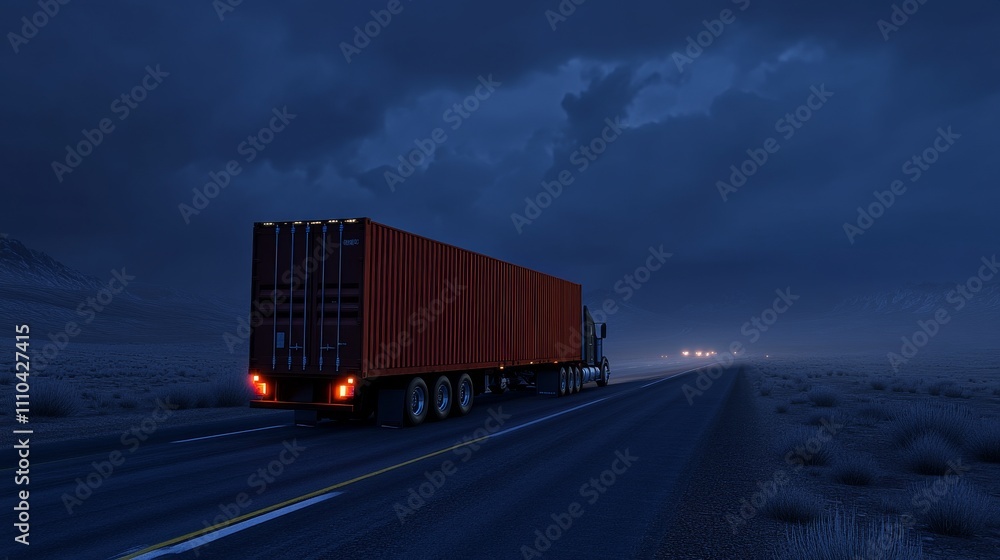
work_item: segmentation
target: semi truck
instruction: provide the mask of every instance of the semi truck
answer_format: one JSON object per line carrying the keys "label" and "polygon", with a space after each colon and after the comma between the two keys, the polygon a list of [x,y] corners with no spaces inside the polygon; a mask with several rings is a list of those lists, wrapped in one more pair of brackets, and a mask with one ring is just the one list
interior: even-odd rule
{"label": "semi truck", "polygon": [[608,326],[596,322],[583,302],[579,284],[375,222],[367,218],[303,221],[257,222],[253,224],[249,351],[249,378],[254,394],[249,404],[255,408],[295,410],[295,423],[313,424],[322,419],[375,418],[378,425],[403,427],[468,414],[477,395],[519,388],[558,398],[576,394],[589,382],[601,387],[608,385],[612,369],[602,349]]}

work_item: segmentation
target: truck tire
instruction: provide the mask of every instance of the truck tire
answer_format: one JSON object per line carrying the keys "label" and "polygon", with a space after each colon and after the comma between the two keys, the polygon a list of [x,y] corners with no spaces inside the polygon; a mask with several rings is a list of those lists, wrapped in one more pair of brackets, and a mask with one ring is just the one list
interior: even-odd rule
{"label": "truck tire", "polygon": [[561,397],[566,396],[569,392],[569,381],[566,368],[562,366],[559,371],[559,383],[558,396]]}
{"label": "truck tire", "polygon": [[610,368],[609,364],[606,359],[602,364],[599,371],[598,378],[596,382],[599,387],[604,387],[608,385],[610,376]]}
{"label": "truck tire", "polygon": [[437,420],[443,420],[447,418],[452,408],[453,396],[452,384],[449,378],[445,375],[440,375],[435,381],[432,389],[430,393],[430,414],[432,419]]}
{"label": "truck tire", "polygon": [[583,371],[581,367],[577,366],[575,370],[577,381],[577,391],[578,393],[582,391],[584,383]]}
{"label": "truck tire", "polygon": [[471,411],[474,399],[474,386],[471,377],[466,373],[462,373],[453,384],[454,394],[452,401],[452,409],[451,413],[456,416],[463,416],[467,414]]}
{"label": "truck tire", "polygon": [[571,366],[567,368],[568,384],[568,388],[567,393],[571,395],[577,393],[578,391],[576,372],[574,367]]}
{"label": "truck tire", "polygon": [[414,376],[408,384],[404,394],[404,420],[407,426],[415,426],[421,424],[427,417],[430,400],[428,397],[428,389],[425,381],[421,377]]}

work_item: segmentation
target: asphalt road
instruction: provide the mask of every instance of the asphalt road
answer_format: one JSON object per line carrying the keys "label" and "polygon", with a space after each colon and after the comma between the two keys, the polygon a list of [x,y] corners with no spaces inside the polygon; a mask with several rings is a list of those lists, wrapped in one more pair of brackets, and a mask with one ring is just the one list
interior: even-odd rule
{"label": "asphalt road", "polygon": [[480,396],[470,415],[408,429],[389,429],[361,423],[325,423],[313,428],[290,425],[290,413],[278,412],[250,423],[225,422],[156,430],[144,442],[96,439],[32,451],[30,548],[12,544],[13,531],[3,546],[11,558],[297,558],[626,558],[650,556],[660,546],[684,469],[728,393],[734,374],[731,369],[690,406],[680,387],[693,382],[697,372],[677,375],[691,365],[640,364],[613,369],[612,383],[603,389],[589,383],[581,393],[564,398],[540,397],[528,392]]}

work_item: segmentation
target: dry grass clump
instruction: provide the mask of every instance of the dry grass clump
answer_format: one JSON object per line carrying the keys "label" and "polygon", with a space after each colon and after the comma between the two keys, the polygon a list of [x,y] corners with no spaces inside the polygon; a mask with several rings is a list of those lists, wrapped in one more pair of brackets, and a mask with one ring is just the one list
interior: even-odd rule
{"label": "dry grass clump", "polygon": [[30,409],[31,415],[46,418],[63,418],[75,415],[79,409],[79,399],[77,394],[69,384],[55,382],[35,382],[31,388],[31,393]]}
{"label": "dry grass clump", "polygon": [[834,407],[839,403],[840,399],[839,395],[831,389],[824,387],[818,387],[809,391],[808,396],[809,400],[815,405],[819,407]]}
{"label": "dry grass clump", "polygon": [[786,487],[779,490],[774,496],[770,497],[761,509],[764,514],[770,518],[788,523],[802,524],[812,522],[821,516],[823,512],[819,499],[814,495],[794,487]]}
{"label": "dry grass clump", "polygon": [[879,469],[875,461],[869,455],[852,455],[836,462],[833,469],[832,474],[833,479],[838,483],[853,486],[868,486],[872,484],[878,476]]}
{"label": "dry grass clump", "polygon": [[923,475],[943,476],[951,469],[951,465],[961,459],[961,451],[938,434],[930,432],[919,436],[907,446],[904,452],[904,463],[911,472]]}
{"label": "dry grass clump", "polygon": [[782,560],[852,560],[864,558],[877,558],[883,560],[918,560],[924,558],[920,540],[910,534],[909,530],[897,522],[887,519],[871,522],[859,521],[855,513],[847,514],[838,512],[806,527],[789,531],[777,557]]}
{"label": "dry grass clump", "polygon": [[890,433],[893,440],[897,445],[908,446],[925,434],[936,434],[955,447],[960,448],[964,445],[969,435],[975,433],[978,427],[978,422],[967,409],[953,406],[925,406],[899,411],[890,426]]}
{"label": "dry grass clump", "polygon": [[932,532],[944,535],[970,537],[983,534],[990,527],[997,526],[999,510],[995,499],[987,495],[965,480],[959,480],[944,490],[943,495],[932,484],[916,492],[928,507],[922,516],[922,520]]}

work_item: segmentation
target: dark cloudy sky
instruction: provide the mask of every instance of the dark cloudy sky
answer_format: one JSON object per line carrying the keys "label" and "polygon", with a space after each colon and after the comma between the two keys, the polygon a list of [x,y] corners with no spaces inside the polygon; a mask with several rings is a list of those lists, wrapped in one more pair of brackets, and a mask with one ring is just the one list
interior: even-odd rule
{"label": "dark cloudy sky", "polygon": [[[979,258],[1000,250],[1000,193],[996,154],[1000,124],[1000,8],[995,1],[928,0],[895,29],[877,22],[894,17],[890,0],[655,2],[586,1],[564,20],[545,15],[560,2],[439,2],[403,0],[388,25],[372,24],[378,35],[345,58],[345,47],[387,2],[244,2],[219,16],[221,2],[70,2],[51,17],[36,16],[38,2],[18,0],[0,6],[0,25],[7,34],[2,56],[3,188],[0,230],[98,278],[122,265],[142,280],[243,299],[248,287],[250,236],[253,221],[363,216],[581,282],[587,291],[612,291],[615,282],[645,262],[650,246],[675,254],[635,302],[655,307],[657,295],[709,301],[722,292],[752,298],[792,284],[819,293],[845,294],[915,282],[963,280],[977,271]],[[898,178],[908,190],[851,245],[843,226]],[[448,136],[406,181],[389,189],[384,174],[438,127]],[[771,137],[779,146],[764,165],[724,202],[717,184]],[[187,224],[178,208],[233,159],[241,172]],[[534,222],[517,231],[511,218],[565,169],[574,180]],[[69,174],[52,169],[104,119],[115,128]],[[607,118],[629,126],[584,170],[574,152],[602,135]],[[930,147],[948,126],[958,136],[914,182],[903,164]],[[294,116],[262,151],[240,145],[284,108]],[[832,92],[787,139],[782,119],[809,101],[814,87]],[[674,56],[723,14],[729,20],[698,57]],[[492,76],[494,90],[460,120],[447,111]],[[144,80],[149,88],[127,113],[124,100]],[[26,29],[22,16],[45,25]]]}

